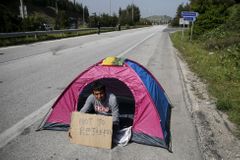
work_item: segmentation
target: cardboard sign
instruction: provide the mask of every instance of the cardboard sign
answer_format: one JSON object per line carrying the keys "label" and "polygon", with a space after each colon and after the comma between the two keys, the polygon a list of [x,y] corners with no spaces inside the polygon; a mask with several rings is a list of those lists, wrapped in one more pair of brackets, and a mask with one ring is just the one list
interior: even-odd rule
{"label": "cardboard sign", "polygon": [[70,138],[70,142],[75,144],[79,144],[94,147],[111,149],[112,145],[112,117],[110,116],[105,116],[93,114],[89,114],[78,112],[72,112],[71,122],[70,133],[71,137]]}

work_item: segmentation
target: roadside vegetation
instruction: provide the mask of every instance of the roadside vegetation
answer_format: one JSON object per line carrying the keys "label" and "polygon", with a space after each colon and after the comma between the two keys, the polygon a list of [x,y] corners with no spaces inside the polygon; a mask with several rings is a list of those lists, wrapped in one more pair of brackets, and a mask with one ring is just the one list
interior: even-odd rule
{"label": "roadside vegetation", "polygon": [[130,26],[152,24],[149,20],[145,19],[141,19],[141,13],[139,7],[135,5],[129,5],[124,9],[119,7],[118,16],[116,12],[111,14],[105,13],[97,14],[96,12],[89,14],[88,7],[77,1],[61,0],[23,0],[23,5],[24,11],[21,15],[19,9],[20,5],[20,1],[12,0],[6,1],[0,1],[0,33],[14,32],[33,31],[42,30],[46,30],[45,26],[50,26],[46,28],[49,29],[53,29],[57,30],[62,29],[77,29],[83,26],[90,27],[97,27],[100,22],[101,27],[115,27],[120,24],[122,26]]}
{"label": "roadside vegetation", "polygon": [[92,28],[97,28],[100,23],[101,28],[106,27],[111,27],[111,29],[105,29],[100,32],[107,32],[120,29],[127,29],[143,27],[151,25],[151,20],[141,18],[140,9],[135,5],[129,5],[124,9],[119,7],[118,14],[114,13],[110,14],[104,13],[99,14],[95,13],[89,14],[88,7],[82,4],[77,1],[61,0],[23,0],[23,6],[25,6],[27,12],[21,18],[19,9],[20,1],[12,0],[6,1],[0,1],[0,33],[20,32],[35,31],[46,31],[57,30],[74,29],[78,29],[89,28],[89,31],[82,31],[73,33],[55,34],[50,34],[38,36],[33,36],[8,38],[4,38],[0,37],[0,46],[7,46],[12,45],[29,43],[46,40],[64,38],[68,37],[84,35],[89,34],[93,34],[97,32],[97,30]]}
{"label": "roadside vegetation", "polygon": [[183,4],[178,8],[177,17],[179,17],[179,12],[191,9],[200,13],[194,27],[194,36],[192,41],[189,40],[189,31],[185,31],[185,36],[182,38],[182,32],[178,32],[171,34],[171,38],[176,48],[181,52],[188,63],[191,69],[199,75],[199,77],[206,81],[209,93],[216,98],[216,103],[217,109],[227,113],[231,121],[235,123],[238,128],[237,135],[240,136],[240,31],[240,2],[232,0],[190,0],[190,4],[184,6]]}

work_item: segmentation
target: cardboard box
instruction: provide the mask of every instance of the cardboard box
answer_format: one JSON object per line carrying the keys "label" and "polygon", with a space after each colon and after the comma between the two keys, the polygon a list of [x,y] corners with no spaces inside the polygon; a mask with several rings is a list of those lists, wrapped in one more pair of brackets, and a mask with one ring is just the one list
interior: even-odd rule
{"label": "cardboard box", "polygon": [[78,112],[72,112],[71,122],[70,131],[70,136],[71,134],[70,141],[71,143],[84,145],[94,147],[102,148],[111,149],[112,145],[112,117],[110,116],[105,116],[93,114],[89,114]]}

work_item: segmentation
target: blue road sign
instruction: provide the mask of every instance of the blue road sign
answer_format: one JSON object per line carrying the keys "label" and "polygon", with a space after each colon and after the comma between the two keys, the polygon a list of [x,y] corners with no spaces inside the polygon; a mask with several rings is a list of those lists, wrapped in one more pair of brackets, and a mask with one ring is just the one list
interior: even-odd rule
{"label": "blue road sign", "polygon": [[193,31],[194,21],[195,21],[198,15],[198,12],[191,12],[187,11],[183,11],[182,10],[181,15],[184,20],[185,21],[192,22],[191,31],[190,41],[191,39],[192,41],[192,37]]}
{"label": "blue road sign", "polygon": [[192,12],[186,11],[182,11],[181,14],[182,17],[197,17],[198,16],[198,12]]}
{"label": "blue road sign", "polygon": [[194,17],[189,17],[191,16],[187,17],[183,17],[184,20],[187,21],[193,22],[197,19]]}

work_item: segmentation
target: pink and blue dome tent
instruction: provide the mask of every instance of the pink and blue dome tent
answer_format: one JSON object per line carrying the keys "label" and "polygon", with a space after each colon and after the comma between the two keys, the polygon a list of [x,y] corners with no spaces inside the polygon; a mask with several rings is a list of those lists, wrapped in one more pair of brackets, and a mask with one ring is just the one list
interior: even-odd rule
{"label": "pink and blue dome tent", "polygon": [[103,65],[103,60],[92,66],[83,72],[73,80],[58,98],[53,105],[48,115],[39,127],[39,130],[45,129],[50,130],[62,130],[66,131],[69,129],[71,118],[71,113],[74,111],[79,111],[83,105],[86,99],[91,93],[91,84],[96,80],[100,81],[106,85],[107,90],[115,94],[117,97],[119,105],[120,123],[120,127],[125,127],[132,126],[132,134],[131,141],[138,143],[166,148],[170,151],[170,141],[171,137],[170,132],[170,127],[171,105],[164,90],[154,76],[145,68],[141,65],[129,59],[122,59],[122,63],[117,65]]}

